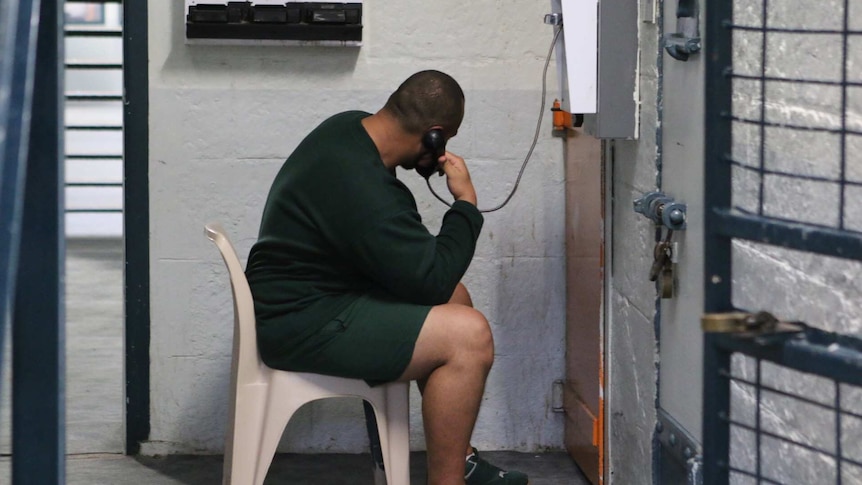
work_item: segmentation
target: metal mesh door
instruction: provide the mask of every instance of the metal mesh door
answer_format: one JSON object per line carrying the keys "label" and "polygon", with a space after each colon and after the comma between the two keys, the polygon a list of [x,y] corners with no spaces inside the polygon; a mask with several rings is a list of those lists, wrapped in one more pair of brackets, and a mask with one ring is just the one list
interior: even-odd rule
{"label": "metal mesh door", "polygon": [[807,484],[862,483],[862,310],[862,114],[862,1],[799,2],[794,0],[731,0],[706,3],[706,93],[704,389],[704,481],[709,484],[790,483]]}

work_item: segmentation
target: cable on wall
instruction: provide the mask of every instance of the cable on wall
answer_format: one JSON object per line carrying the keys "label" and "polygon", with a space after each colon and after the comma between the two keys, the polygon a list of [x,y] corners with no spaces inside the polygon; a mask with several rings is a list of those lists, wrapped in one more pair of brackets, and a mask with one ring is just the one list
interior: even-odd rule
{"label": "cable on wall", "polygon": [[[504,201],[497,206],[490,209],[480,209],[479,211],[483,213],[487,213],[496,211],[504,207],[512,198],[517,190],[523,174],[536,146],[541,129],[546,102],[547,86],[547,72],[551,57],[558,38],[562,31],[562,27],[557,27],[547,55],[543,71],[542,82],[542,93],[540,110],[535,132],[531,145],[522,164],[513,188]],[[450,207],[452,204],[443,199],[433,188],[430,183],[430,178],[427,178],[426,184],[433,195],[441,202]]]}

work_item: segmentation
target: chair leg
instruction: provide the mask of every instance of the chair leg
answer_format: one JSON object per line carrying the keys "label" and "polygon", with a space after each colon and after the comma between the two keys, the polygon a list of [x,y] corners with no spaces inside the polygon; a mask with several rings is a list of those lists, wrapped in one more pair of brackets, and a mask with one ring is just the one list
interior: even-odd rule
{"label": "chair leg", "polygon": [[394,383],[387,385],[385,390],[386,408],[385,412],[388,419],[378,419],[378,427],[381,438],[381,445],[385,462],[384,464],[388,485],[410,485],[409,417],[408,383]]}
{"label": "chair leg", "polygon": [[254,476],[259,454],[259,447],[264,405],[266,396],[266,387],[261,386],[257,388],[247,388],[236,398],[235,407],[227,432],[226,441],[226,451],[223,469],[223,485],[244,485],[250,483]]}
{"label": "chair leg", "polygon": [[265,412],[262,429],[255,473],[254,485],[262,485],[273,459],[284,430],[291,417],[307,401],[301,400],[283,399],[279,402],[268,402]]}

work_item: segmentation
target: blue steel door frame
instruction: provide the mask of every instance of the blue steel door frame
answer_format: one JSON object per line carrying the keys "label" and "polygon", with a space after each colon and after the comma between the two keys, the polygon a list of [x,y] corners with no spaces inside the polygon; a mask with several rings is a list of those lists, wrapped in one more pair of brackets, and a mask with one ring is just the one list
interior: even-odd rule
{"label": "blue steel door frame", "polygon": [[[731,165],[713,159],[728,154],[731,146],[731,126],[726,117],[731,111],[731,83],[726,77],[726,71],[732,64],[732,39],[724,24],[732,18],[732,2],[710,1],[706,4],[705,27],[705,91],[706,95],[705,126],[708,134],[705,138],[704,201],[704,313],[728,312],[732,310],[731,288],[731,238],[713,230],[716,226],[716,216],[711,207],[729,208],[731,204]],[[705,332],[704,338],[703,434],[703,475],[705,484],[728,484],[730,472],[726,466],[730,451],[730,427],[716,423],[714,417],[730,415],[730,382],[718,377],[716,369],[730,369],[730,353],[722,351],[715,340],[719,337]]]}
{"label": "blue steel door frame", "polygon": [[26,168],[32,94],[33,62],[36,46],[36,30],[32,28],[31,18],[38,8],[31,0],[6,4],[1,14],[4,52],[11,53],[0,58],[0,94],[0,119],[2,123],[0,134],[0,199],[0,267],[0,358],[4,347],[6,316],[10,311],[15,291],[20,240],[20,223],[23,200],[23,178]]}
{"label": "blue steel door frame", "polygon": [[[755,30],[750,26],[734,25],[733,1],[708,1],[706,5],[706,86],[704,217],[705,232],[704,251],[704,313],[711,314],[733,313],[731,248],[734,239],[774,245],[821,255],[862,261],[862,233],[846,229],[843,220],[846,185],[853,184],[845,176],[845,164],[847,96],[847,37],[860,34],[848,29],[848,7],[844,8],[844,29],[830,33],[844,36],[844,67],[841,79],[832,83],[844,91],[842,110],[845,118],[841,130],[829,130],[842,137],[841,174],[834,182],[841,189],[840,216],[835,228],[787,220],[768,215],[763,209],[762,184],[760,206],[758,213],[745,213],[732,207],[732,169],[735,162],[732,158],[732,127],[734,122],[759,123],[761,131],[769,124],[761,111],[761,120],[742,120],[735,118],[732,108],[733,79],[741,76],[733,72],[733,31],[739,29]],[[862,341],[854,337],[818,330],[796,321],[798,328],[791,339],[766,332],[756,335],[736,335],[729,333],[704,333],[703,446],[703,475],[705,484],[726,485],[732,472],[755,478],[761,483],[778,483],[761,474],[760,437],[778,438],[787,443],[799,444],[761,429],[758,407],[755,425],[747,430],[757,434],[755,470],[737,470],[731,463],[731,426],[745,426],[731,417],[731,381],[742,381],[731,374],[731,357],[736,353],[757,359],[757,382],[749,382],[757,391],[758,406],[761,386],[760,361],[767,361],[791,370],[827,377],[835,384],[835,403],[827,407],[835,413],[834,443],[831,450],[806,448],[836,462],[836,483],[842,483],[841,463],[862,467],[862,463],[842,454],[842,416],[853,413],[841,408],[841,384],[862,386]],[[763,35],[762,73],[754,78],[765,85],[767,81],[766,68],[766,34],[780,31],[766,26],[768,2],[763,1],[763,25],[755,28]],[[761,151],[760,166],[747,167],[762,176],[767,173]],[[820,127],[783,125],[798,130],[828,130]],[[783,29],[782,34],[806,34],[812,31]],[[776,79],[781,82],[811,83],[804,79]],[[803,174],[791,174],[798,179],[805,179]]]}
{"label": "blue steel door frame", "polygon": [[63,210],[64,206],[62,160],[63,154],[62,1],[20,0],[9,4],[6,11],[17,15],[13,55],[3,65],[2,81],[11,94],[8,105],[0,109],[6,134],[2,152],[2,211],[0,219],[0,237],[5,275],[0,288],[0,322],[5,323],[10,315],[12,326],[12,484],[37,483],[65,483],[65,377],[64,252]]}
{"label": "blue steel door frame", "polygon": [[138,454],[141,443],[150,437],[150,291],[149,268],[149,220],[148,165],[149,161],[148,102],[148,24],[147,1],[123,2],[123,67],[124,99],[123,106],[124,146],[124,267],[125,343],[125,398],[126,454]]}

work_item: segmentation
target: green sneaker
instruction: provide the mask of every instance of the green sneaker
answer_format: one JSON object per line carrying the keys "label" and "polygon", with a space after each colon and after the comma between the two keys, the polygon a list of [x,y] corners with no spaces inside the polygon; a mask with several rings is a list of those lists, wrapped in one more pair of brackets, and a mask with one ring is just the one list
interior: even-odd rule
{"label": "green sneaker", "polygon": [[467,485],[528,485],[528,476],[518,471],[505,471],[489,463],[480,457],[477,450],[473,447],[473,453],[466,458],[465,475],[465,480]]}

